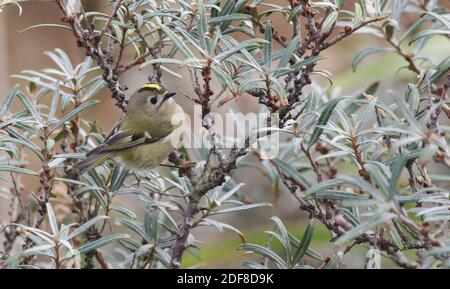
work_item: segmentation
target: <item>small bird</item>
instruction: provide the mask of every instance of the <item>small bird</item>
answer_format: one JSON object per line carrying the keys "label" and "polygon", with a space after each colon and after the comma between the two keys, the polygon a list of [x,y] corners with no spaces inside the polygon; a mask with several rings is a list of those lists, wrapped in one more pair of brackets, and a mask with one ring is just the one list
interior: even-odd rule
{"label": "small bird", "polygon": [[[102,144],[88,152],[85,159],[75,164],[74,168],[81,174],[97,166],[108,159],[117,157],[125,166],[135,170],[142,170],[154,168],[162,163],[181,139],[181,129],[183,122],[183,110],[172,97],[176,94],[175,93],[167,92],[165,88],[158,84],[154,83],[147,83],[138,89],[130,98],[128,102],[127,111],[122,118],[113,128]],[[176,114],[177,118],[172,120]]]}

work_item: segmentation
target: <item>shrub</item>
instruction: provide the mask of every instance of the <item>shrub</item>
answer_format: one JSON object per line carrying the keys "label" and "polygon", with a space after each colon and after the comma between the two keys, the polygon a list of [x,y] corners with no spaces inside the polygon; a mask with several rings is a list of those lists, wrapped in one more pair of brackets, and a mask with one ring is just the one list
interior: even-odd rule
{"label": "shrub", "polygon": [[[224,229],[235,231],[242,239],[241,251],[257,254],[262,258],[248,257],[243,265],[253,268],[331,268],[343,266],[343,257],[357,246],[367,248],[366,268],[380,268],[380,255],[389,258],[399,267],[412,268],[449,267],[449,175],[450,159],[448,143],[450,110],[448,97],[450,57],[441,59],[422,53],[426,44],[440,38],[448,46],[450,31],[450,14],[443,1],[382,1],[315,1],[301,0],[279,1],[171,1],[119,0],[109,1],[109,11],[86,11],[74,1],[59,1],[62,23],[36,25],[27,29],[67,29],[72,32],[77,44],[87,54],[83,62],[75,66],[61,48],[47,53],[56,67],[35,71],[27,70],[13,77],[29,82],[28,87],[14,86],[4,98],[0,108],[0,136],[2,184],[0,195],[10,201],[9,220],[2,222],[3,245],[0,267],[101,268],[179,268],[186,250],[199,250],[195,229],[200,226],[213,226],[221,233]],[[201,106],[204,131],[209,135],[210,148],[190,149],[182,147],[170,155],[169,160],[175,166],[160,174],[154,171],[136,173],[111,160],[81,176],[72,171],[72,165],[105,139],[105,133],[97,124],[84,118],[99,101],[98,91],[108,89],[120,110],[126,111],[125,86],[121,80],[131,69],[152,67],[148,81],[160,83],[168,75],[190,77],[192,93],[183,91],[193,104]],[[265,245],[249,243],[241,231],[215,216],[271,205],[267,203],[249,203],[233,176],[244,166],[255,167],[266,175],[274,189],[290,195],[310,220],[301,237],[291,234],[279,217],[272,217],[275,228],[266,232],[269,242]],[[398,78],[389,90],[377,91],[386,79],[367,84],[365,91],[342,94],[322,79],[334,80],[331,73],[318,67],[332,47],[348,37],[359,38],[366,34],[381,40],[384,46],[365,48],[354,56],[352,67],[355,72],[368,56],[380,53],[398,54],[406,65],[390,69],[408,69],[406,86]],[[237,98],[257,99],[260,112],[265,112],[276,126],[245,139],[244,146],[227,147],[215,133],[213,112],[223,110],[223,106]],[[325,257],[310,247],[316,225],[322,224],[331,234],[329,246],[336,253]],[[280,152],[276,158],[265,159],[259,142],[276,133],[280,135]],[[139,199],[144,209],[141,214],[114,202],[120,196]],[[23,178],[27,174],[40,180],[38,188],[24,187]],[[291,31],[281,31],[273,21],[280,16]],[[40,167],[34,170],[28,163],[32,155],[39,160]],[[19,5],[18,1],[0,1],[0,7]],[[66,213],[55,213],[57,203]],[[276,249],[272,241],[282,245]]]}

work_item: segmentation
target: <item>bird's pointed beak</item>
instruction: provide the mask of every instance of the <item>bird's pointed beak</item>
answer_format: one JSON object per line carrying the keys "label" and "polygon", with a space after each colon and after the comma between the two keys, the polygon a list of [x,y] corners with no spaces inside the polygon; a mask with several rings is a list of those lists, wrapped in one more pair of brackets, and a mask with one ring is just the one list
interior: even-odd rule
{"label": "bird's pointed beak", "polygon": [[175,95],[177,94],[174,92],[166,92],[163,97],[163,99],[160,104],[159,107],[161,107],[164,102],[171,98]]}
{"label": "bird's pointed beak", "polygon": [[162,99],[166,100],[174,96],[175,95],[177,94],[174,92],[168,92],[164,94],[164,98]]}

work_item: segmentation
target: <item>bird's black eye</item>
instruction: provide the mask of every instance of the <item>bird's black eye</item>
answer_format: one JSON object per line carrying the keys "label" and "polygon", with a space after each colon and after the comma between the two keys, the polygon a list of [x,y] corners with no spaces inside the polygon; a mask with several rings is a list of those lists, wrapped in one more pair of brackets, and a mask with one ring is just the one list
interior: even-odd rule
{"label": "bird's black eye", "polygon": [[152,97],[150,100],[151,104],[156,104],[157,102],[157,97]]}

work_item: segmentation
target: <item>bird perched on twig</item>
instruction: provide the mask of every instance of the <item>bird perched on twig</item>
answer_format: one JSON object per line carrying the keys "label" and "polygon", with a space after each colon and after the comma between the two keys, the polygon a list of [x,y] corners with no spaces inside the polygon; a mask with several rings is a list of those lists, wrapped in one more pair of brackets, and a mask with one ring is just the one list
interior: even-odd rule
{"label": "bird perched on twig", "polygon": [[181,130],[184,115],[183,110],[172,97],[176,94],[169,92],[159,84],[151,83],[146,83],[134,93],[133,93],[128,102],[127,111],[120,121],[113,128],[102,144],[88,152],[85,159],[75,164],[74,168],[81,174],[95,167],[104,161],[110,158],[118,158],[126,166],[132,169],[137,170],[149,169],[157,166],[165,160],[173,149],[181,140]]}

